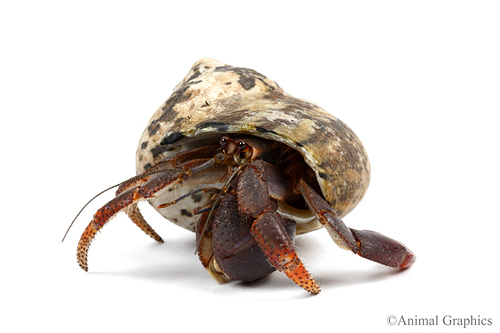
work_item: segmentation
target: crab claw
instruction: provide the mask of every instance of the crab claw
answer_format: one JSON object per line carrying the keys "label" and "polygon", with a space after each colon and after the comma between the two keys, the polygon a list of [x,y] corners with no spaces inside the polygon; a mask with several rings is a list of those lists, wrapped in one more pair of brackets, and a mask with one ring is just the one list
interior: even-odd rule
{"label": "crab claw", "polygon": [[294,249],[293,242],[283,226],[283,221],[279,214],[272,212],[264,212],[253,224],[251,230],[253,236],[273,267],[283,272],[300,287],[314,295],[321,291],[320,287],[305,268]]}

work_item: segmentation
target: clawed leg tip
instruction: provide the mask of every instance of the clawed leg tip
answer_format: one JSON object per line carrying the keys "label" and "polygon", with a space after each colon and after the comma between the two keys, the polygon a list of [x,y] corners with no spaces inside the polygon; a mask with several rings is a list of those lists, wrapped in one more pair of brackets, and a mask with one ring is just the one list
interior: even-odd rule
{"label": "clawed leg tip", "polygon": [[88,265],[85,263],[83,263],[79,262],[79,264],[80,268],[86,272],[88,272]]}
{"label": "clawed leg tip", "polygon": [[321,291],[321,289],[319,288],[315,290],[309,290],[310,295],[318,295]]}
{"label": "clawed leg tip", "polygon": [[402,263],[399,267],[403,269],[405,269],[409,268],[414,264],[416,260],[416,255],[415,257],[414,253],[409,250],[407,250],[407,253]]}

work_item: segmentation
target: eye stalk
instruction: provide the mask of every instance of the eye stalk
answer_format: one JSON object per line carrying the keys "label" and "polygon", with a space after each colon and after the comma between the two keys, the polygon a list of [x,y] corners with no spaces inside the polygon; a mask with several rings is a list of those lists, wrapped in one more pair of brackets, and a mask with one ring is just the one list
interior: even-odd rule
{"label": "eye stalk", "polygon": [[238,165],[239,164],[243,164],[247,162],[252,156],[253,151],[252,147],[248,145],[245,141],[239,141],[238,144],[238,153],[239,161],[237,160]]}
{"label": "eye stalk", "polygon": [[238,145],[235,141],[230,138],[226,136],[222,136],[219,141],[219,142],[224,153],[228,156],[233,156],[238,150]]}

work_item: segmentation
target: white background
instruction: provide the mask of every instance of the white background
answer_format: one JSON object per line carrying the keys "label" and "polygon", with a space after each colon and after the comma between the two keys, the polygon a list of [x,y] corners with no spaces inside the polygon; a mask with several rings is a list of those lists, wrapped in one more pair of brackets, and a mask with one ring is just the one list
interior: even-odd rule
{"label": "white background", "polygon": [[[414,331],[422,327],[386,324],[389,315],[412,319],[438,317],[439,324],[433,331],[463,331],[462,326],[445,326],[442,318],[492,318],[492,327],[468,327],[466,332],[499,330],[498,299],[499,168],[500,12],[497,1],[350,1],[340,2],[246,1],[164,2],[98,1],[3,1],[0,5],[0,76],[2,207],[0,243],[1,269],[1,332],[48,331],[52,332],[253,331],[266,328],[275,332],[330,332],[371,330]],[[90,206],[77,221],[64,243],[60,240],[73,217],[88,199],[99,191],[134,175],[135,148],[149,119],[196,60],[208,56],[235,66],[253,68],[277,81],[289,94],[315,102],[348,124],[363,141],[372,162],[372,183],[362,203],[344,221],[354,228],[376,230],[406,243],[419,257],[411,269],[401,272],[372,263],[336,247],[324,229],[298,238],[297,249],[323,290],[319,296],[310,296],[279,273],[251,284],[235,282],[219,286],[205,271],[194,254],[194,235],[164,220],[146,204],[141,206],[149,222],[166,242],[157,244],[121,215],[106,226],[90,248],[88,274],[78,268],[74,252],[80,235],[94,212],[114,195],[109,192]]]}

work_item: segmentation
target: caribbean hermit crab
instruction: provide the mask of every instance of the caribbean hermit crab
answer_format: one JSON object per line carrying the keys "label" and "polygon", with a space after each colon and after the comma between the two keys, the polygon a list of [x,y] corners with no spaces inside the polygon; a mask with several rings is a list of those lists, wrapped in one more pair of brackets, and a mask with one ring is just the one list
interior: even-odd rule
{"label": "caribbean hermit crab", "polygon": [[304,267],[294,248],[294,236],[325,227],[336,244],[363,257],[391,267],[409,268],[417,258],[404,244],[375,232],[348,228],[341,219],[359,203],[366,191],[371,176],[368,158],[359,138],[343,123],[316,105],[288,95],[273,81],[254,70],[230,66],[212,59],[202,59],[196,63],[168,100],[156,111],[139,142],[136,158],[137,176],[120,184],[115,198],[98,210],[78,242],[77,258],[81,268],[87,270],[87,252],[95,234],[117,213],[124,211],[136,225],[154,239],[161,242],[161,238],[144,219],[136,204],[146,199],[161,215],[180,226],[196,232],[196,250],[203,265],[218,282],[233,280],[251,281],[266,276],[276,270],[282,271],[295,283],[312,294],[320,293],[319,286]]}

